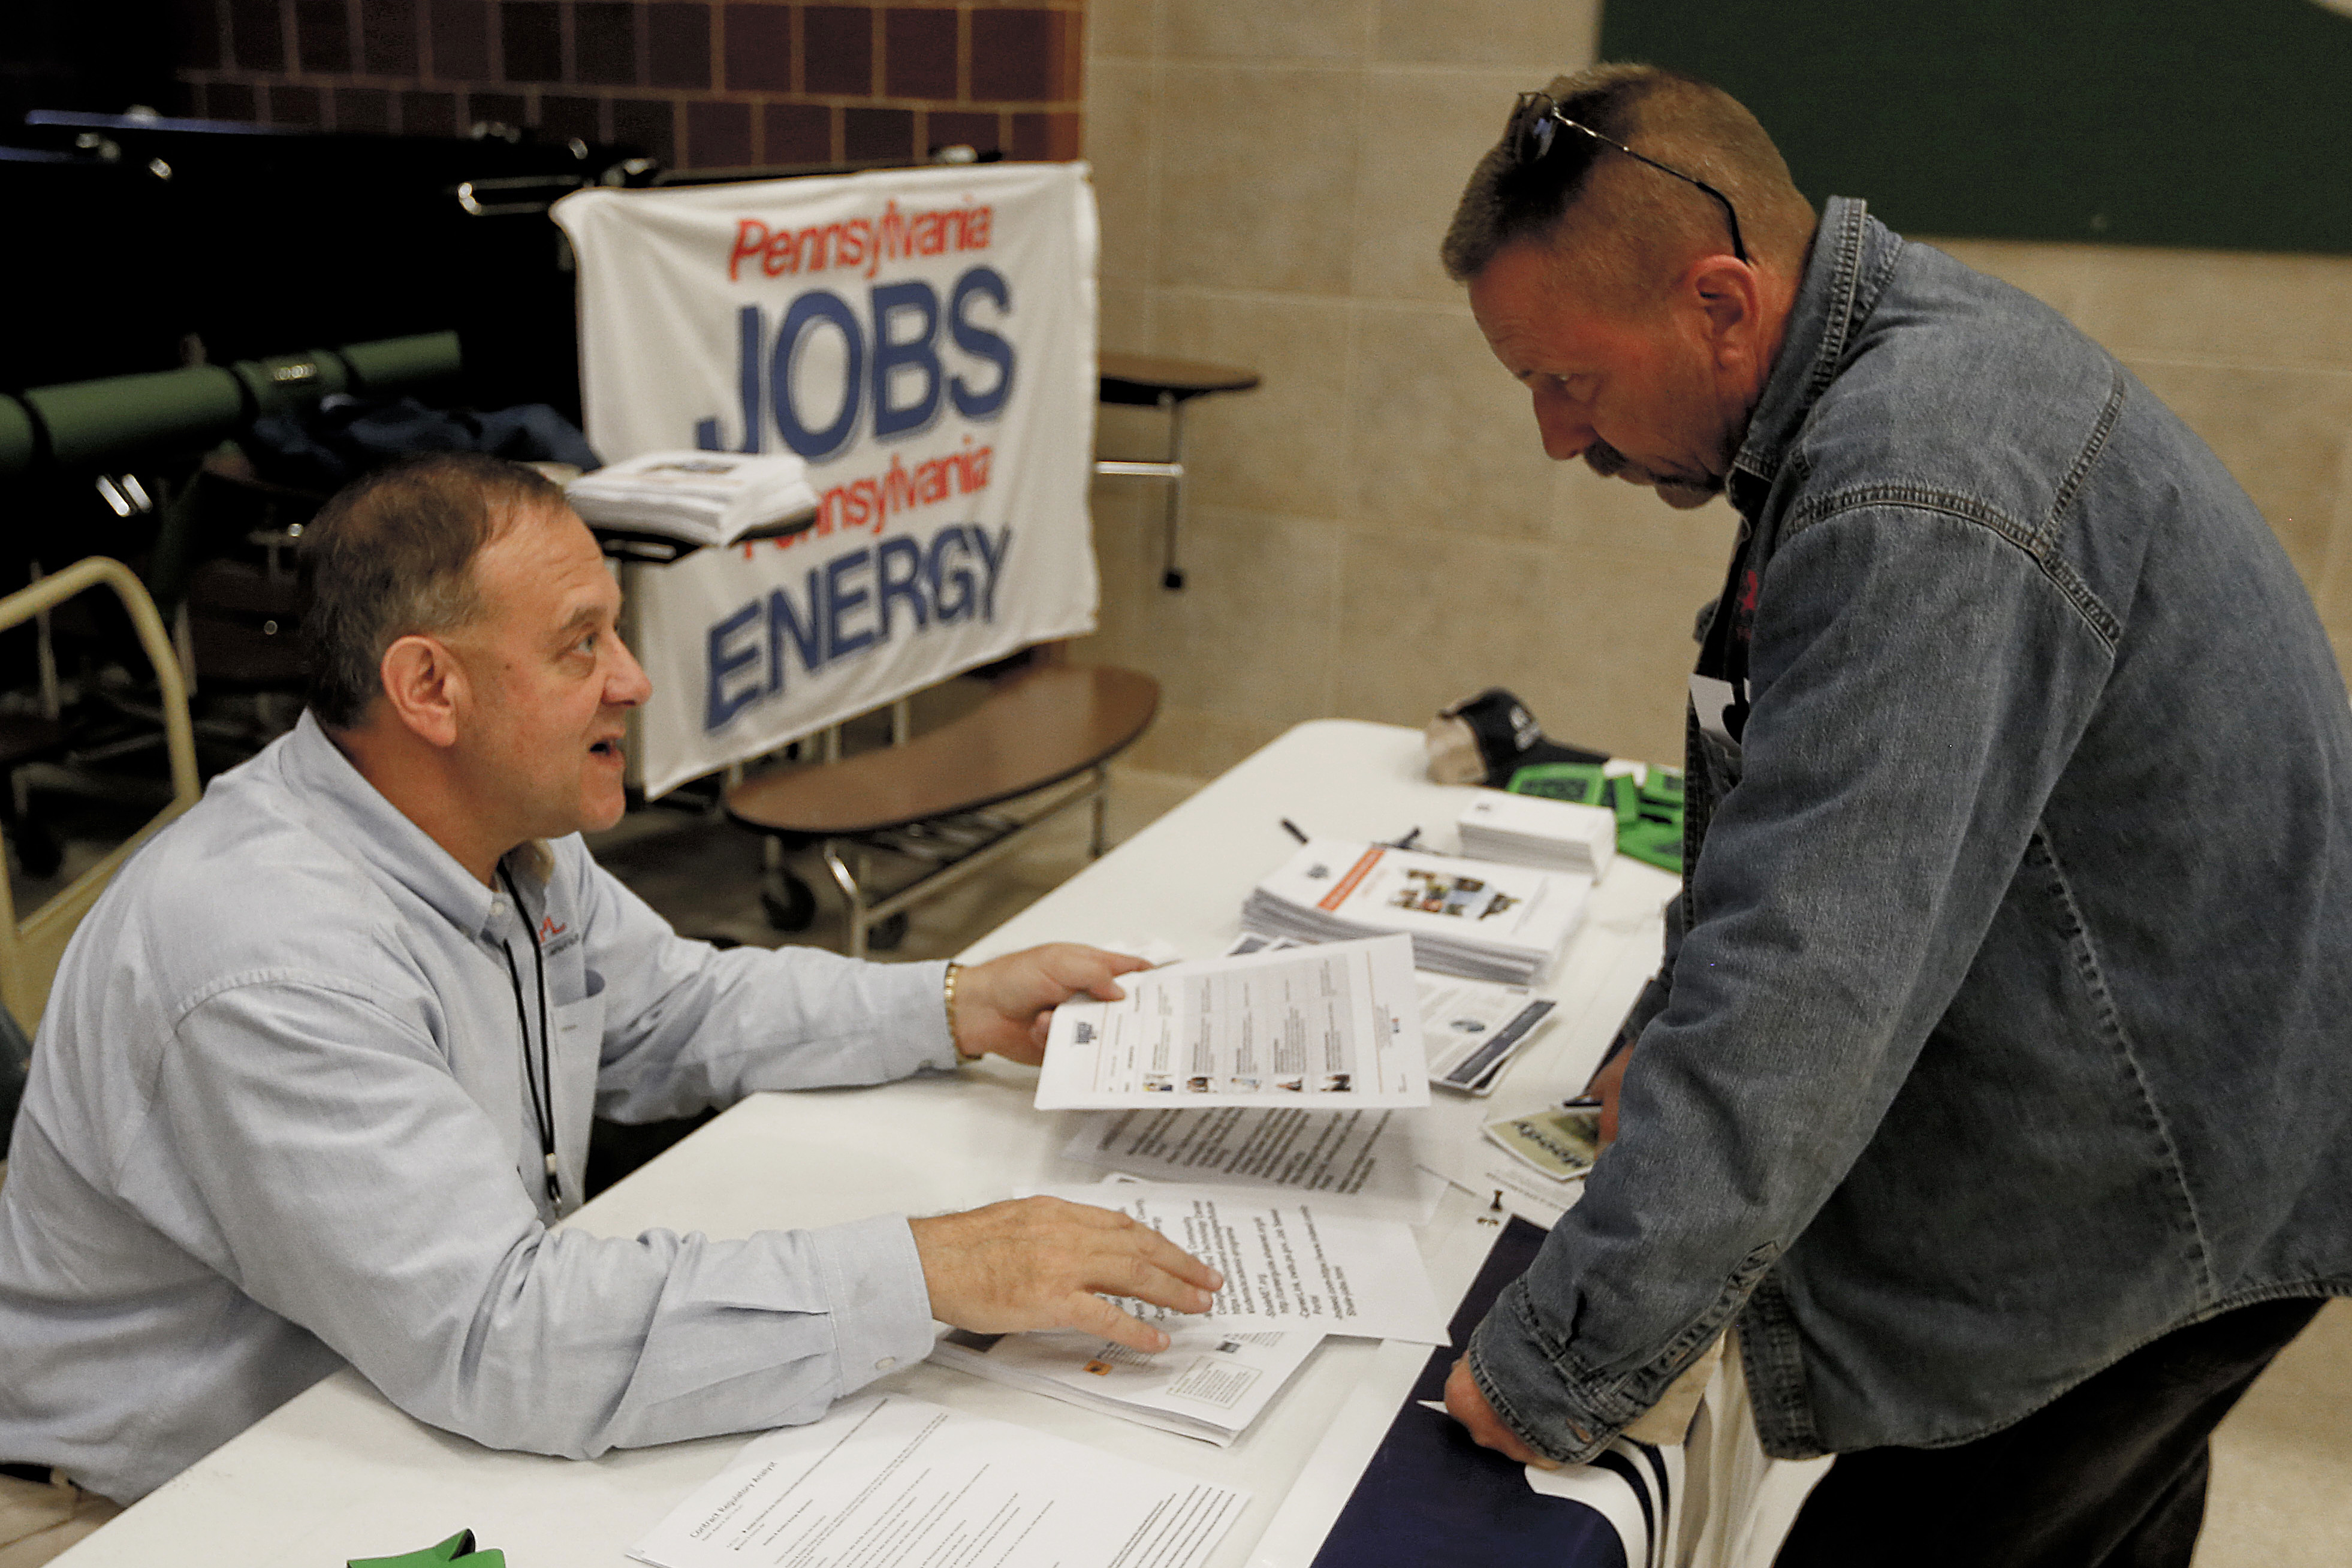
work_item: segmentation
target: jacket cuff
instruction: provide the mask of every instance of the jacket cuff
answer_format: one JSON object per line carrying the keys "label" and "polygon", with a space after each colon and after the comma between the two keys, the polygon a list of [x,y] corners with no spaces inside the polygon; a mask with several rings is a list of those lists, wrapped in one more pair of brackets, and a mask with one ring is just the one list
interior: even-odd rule
{"label": "jacket cuff", "polygon": [[1499,1418],[1538,1453],[1562,1463],[1584,1463],[1596,1457],[1641,1410],[1625,1411],[1612,1421],[1598,1412],[1570,1379],[1564,1345],[1555,1348],[1532,1312],[1525,1279],[1508,1285],[1471,1336],[1465,1354],[1474,1380]]}
{"label": "jacket cuff", "polygon": [[807,1231],[824,1279],[834,1334],[839,1387],[835,1397],[844,1397],[875,1379],[927,1356],[933,1346],[933,1324],[922,1268],[910,1229],[904,1216],[887,1215]]}
{"label": "jacket cuff", "polygon": [[1568,1341],[1539,1314],[1528,1283],[1543,1265],[1507,1287],[1471,1337],[1465,1354],[1474,1378],[1499,1417],[1538,1451],[1562,1462],[1585,1463],[1664,1398],[1679,1378],[1706,1353],[1776,1261],[1780,1248],[1769,1242],[1753,1249],[1727,1280],[1715,1303],[1696,1320],[1681,1325],[1662,1348],[1637,1365],[1605,1372],[1572,1351]]}

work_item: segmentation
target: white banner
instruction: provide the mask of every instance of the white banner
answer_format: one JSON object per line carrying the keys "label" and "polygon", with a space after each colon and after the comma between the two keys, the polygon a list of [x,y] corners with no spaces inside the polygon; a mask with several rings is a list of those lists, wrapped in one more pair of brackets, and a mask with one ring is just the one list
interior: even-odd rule
{"label": "white banner", "polygon": [[649,796],[1036,642],[1093,631],[1098,592],[1087,507],[1095,405],[1096,214],[1085,164],[1008,164],[924,169],[642,192],[584,189],[553,208],[578,257],[583,391],[589,439],[607,462],[665,447],[798,452],[822,504],[815,527],[790,539],[695,552],[678,563],[632,574],[637,652],[654,683],[636,748]]}

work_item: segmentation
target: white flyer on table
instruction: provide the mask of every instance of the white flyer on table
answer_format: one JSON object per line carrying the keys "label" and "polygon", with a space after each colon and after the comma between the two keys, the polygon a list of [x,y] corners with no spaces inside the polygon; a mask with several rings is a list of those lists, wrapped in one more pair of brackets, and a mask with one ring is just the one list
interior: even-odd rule
{"label": "white flyer on table", "polygon": [[1533,995],[1527,988],[1424,974],[1421,978],[1423,1034],[1432,1080],[1478,1096],[1488,1095],[1510,1061],[1558,1008],[1555,1000]]}
{"label": "white flyer on table", "polygon": [[1123,1001],[1066,1003],[1054,1013],[1035,1102],[1040,1109],[1210,1106],[1418,1107],[1429,1103],[1427,1074],[1410,939],[1390,936],[1190,963],[1121,977]]}
{"label": "white flyer on table", "polygon": [[1087,1117],[1064,1152],[1066,1158],[1160,1181],[1203,1182],[1298,1190],[1352,1199],[1351,1210],[1419,1224],[1427,1222],[1445,1187],[1444,1179],[1421,1167],[1436,1160],[1414,1137],[1418,1118],[1398,1110],[1316,1110],[1221,1106],[1198,1110],[1158,1109],[1097,1112]]}
{"label": "white flyer on table", "polygon": [[1170,1345],[1151,1353],[1071,1330],[984,1335],[951,1327],[940,1337],[930,1359],[982,1377],[1181,1435],[1228,1446],[1255,1419],[1320,1343],[1315,1333],[1231,1331],[1219,1327],[1187,1327],[1182,1319],[1169,1323]]}
{"label": "white flyer on table", "polygon": [[1114,1181],[1098,1184],[1042,1188],[1049,1195],[1124,1212],[1221,1272],[1225,1281],[1204,1317],[1178,1313],[1129,1298],[1117,1303],[1138,1317],[1170,1329],[1207,1324],[1228,1329],[1312,1330],[1326,1333],[1445,1345],[1447,1313],[1440,1309],[1410,1227],[1402,1221],[1332,1212],[1328,1205],[1274,1189],[1184,1186]]}
{"label": "white flyer on table", "polygon": [[1248,1495],[1040,1433],[896,1394],[845,1400],[819,1422],[772,1432],[751,1442],[730,1466],[629,1549],[628,1556],[660,1568],[738,1568],[745,1563],[795,1568],[862,1568],[868,1564],[970,1564],[990,1568],[1193,1568],[1204,1563],[1248,1500]]}
{"label": "white flyer on table", "polygon": [[[1448,977],[1423,970],[1418,974],[1423,1033],[1432,1082],[1481,1097],[1489,1094],[1511,1060],[1558,1008],[1555,1000],[1534,995],[1528,987]],[[1224,951],[1226,957],[1267,951],[1293,950],[1307,945],[1290,938],[1244,931]],[[1115,951],[1137,952],[1112,944]]]}

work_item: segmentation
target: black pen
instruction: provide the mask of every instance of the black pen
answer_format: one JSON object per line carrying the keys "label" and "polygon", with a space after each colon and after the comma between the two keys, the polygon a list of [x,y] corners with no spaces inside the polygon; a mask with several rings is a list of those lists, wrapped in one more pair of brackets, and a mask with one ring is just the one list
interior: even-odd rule
{"label": "black pen", "polygon": [[1281,826],[1303,845],[1309,842],[1309,836],[1291,820],[1286,817],[1278,818]]}

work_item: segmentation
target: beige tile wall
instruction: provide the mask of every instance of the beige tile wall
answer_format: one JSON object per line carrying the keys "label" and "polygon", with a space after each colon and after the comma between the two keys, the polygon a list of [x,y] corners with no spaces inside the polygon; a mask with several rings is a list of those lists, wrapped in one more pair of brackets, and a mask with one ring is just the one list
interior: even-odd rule
{"label": "beige tile wall", "polygon": [[[1165,685],[1163,717],[1132,760],[1165,772],[1210,775],[1300,720],[1334,714],[1418,725],[1442,702],[1492,683],[1513,687],[1554,735],[1631,755],[1678,760],[1691,616],[1717,590],[1733,521],[1724,506],[1679,514],[1633,488],[1543,459],[1522,394],[1493,362],[1434,250],[1467,170],[1497,132],[1514,94],[1593,58],[1599,0],[1091,0],[1085,132],[1103,215],[1103,343],[1255,367],[1262,388],[1192,405],[1185,590],[1158,586],[1158,491],[1142,480],[1098,480],[1095,506],[1105,594],[1101,630],[1079,653],[1150,669]],[[2341,655],[2352,654],[2352,261],[1970,241],[1950,248],[2050,300],[2117,353],[2216,447],[2269,515],[2318,598]],[[1105,410],[1104,448],[1143,454],[1157,437],[1154,416]]]}

